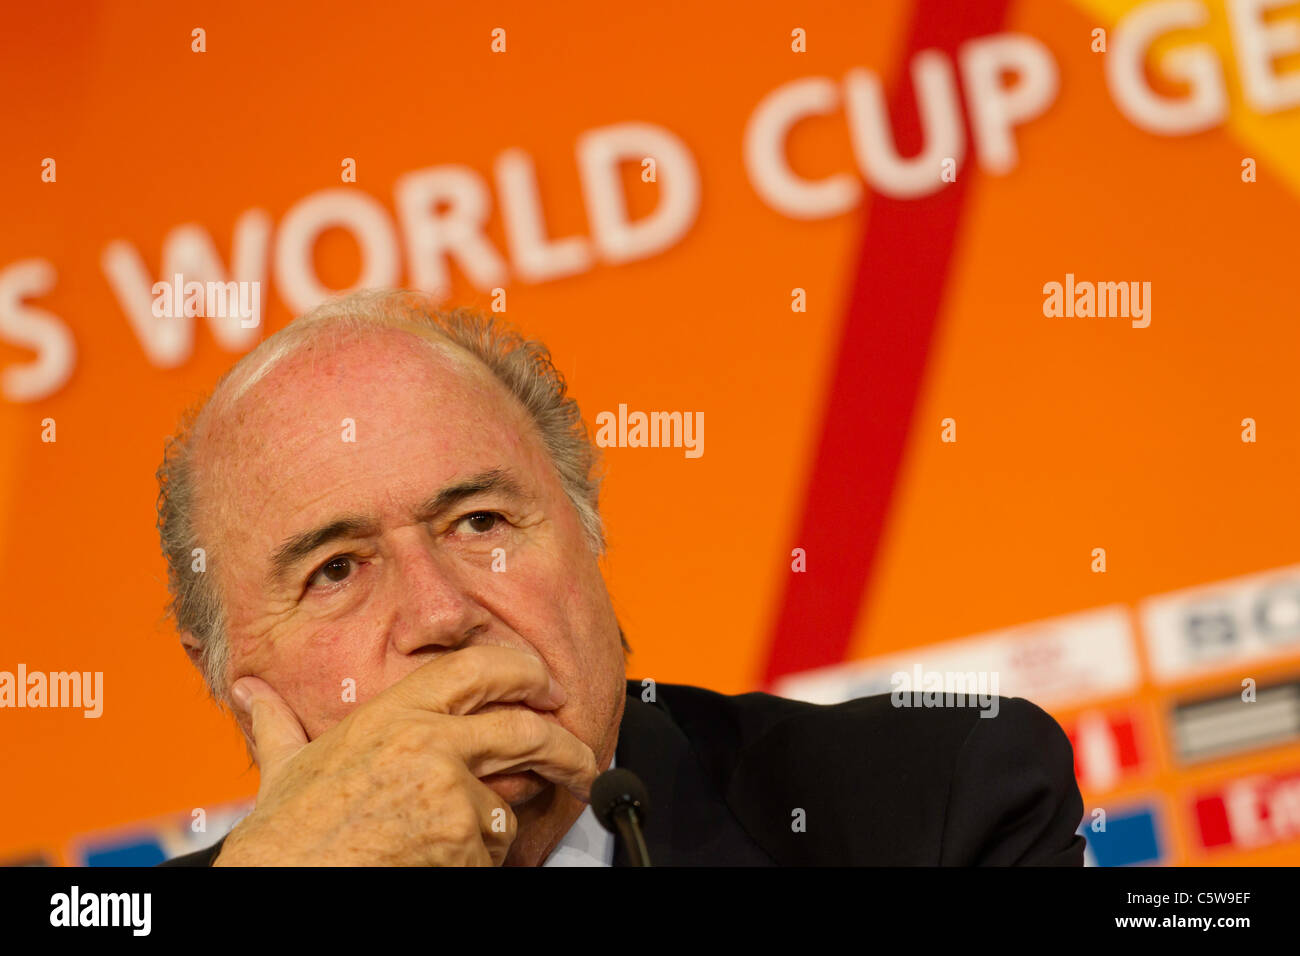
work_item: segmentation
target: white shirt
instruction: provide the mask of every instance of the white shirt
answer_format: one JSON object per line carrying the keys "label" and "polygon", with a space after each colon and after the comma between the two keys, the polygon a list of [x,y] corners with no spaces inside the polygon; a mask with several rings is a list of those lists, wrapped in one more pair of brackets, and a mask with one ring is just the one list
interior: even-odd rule
{"label": "white shirt", "polygon": [[[611,867],[615,850],[615,835],[605,829],[597,819],[593,809],[588,805],[542,865],[546,867]],[[609,770],[614,768],[616,762],[612,757]]]}

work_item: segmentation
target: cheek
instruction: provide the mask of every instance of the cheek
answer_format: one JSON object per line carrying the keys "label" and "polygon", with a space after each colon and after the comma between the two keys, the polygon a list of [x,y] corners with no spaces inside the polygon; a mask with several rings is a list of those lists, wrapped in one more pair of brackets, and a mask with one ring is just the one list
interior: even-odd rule
{"label": "cheek", "polygon": [[[586,723],[606,717],[611,686],[620,694],[625,666],[617,633],[617,624],[596,562],[583,560],[557,561],[548,556],[532,563],[518,562],[507,577],[513,580],[499,585],[494,600],[494,611],[535,648],[570,694],[564,722],[580,720]],[[588,737],[593,727],[584,725],[579,736]]]}
{"label": "cheek", "polygon": [[309,739],[313,739],[349,715],[356,707],[383,689],[383,675],[363,646],[340,627],[320,629],[306,639],[280,641],[275,649],[273,664],[259,675],[272,685],[296,714]]}

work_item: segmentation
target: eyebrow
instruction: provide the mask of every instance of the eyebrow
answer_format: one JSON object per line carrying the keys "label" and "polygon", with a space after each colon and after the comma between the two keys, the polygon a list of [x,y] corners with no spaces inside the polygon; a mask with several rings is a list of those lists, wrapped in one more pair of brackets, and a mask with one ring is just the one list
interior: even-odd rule
{"label": "eyebrow", "polygon": [[[268,579],[273,583],[284,580],[295,567],[320,548],[336,540],[373,536],[378,533],[379,523],[375,518],[358,514],[343,514],[318,527],[289,537],[273,552]],[[498,493],[518,502],[528,498],[519,483],[505,470],[496,469],[474,475],[442,489],[421,504],[414,515],[423,522],[433,520],[467,498],[490,493]]]}

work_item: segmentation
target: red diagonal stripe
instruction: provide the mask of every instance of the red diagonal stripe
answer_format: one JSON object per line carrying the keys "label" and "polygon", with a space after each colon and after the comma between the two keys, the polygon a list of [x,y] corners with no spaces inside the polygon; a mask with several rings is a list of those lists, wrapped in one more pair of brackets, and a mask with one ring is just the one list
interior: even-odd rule
{"label": "red diagonal stripe", "polygon": [[[874,560],[909,430],[973,164],[968,130],[967,159],[954,183],[922,199],[898,200],[874,195],[862,243],[820,440],[797,536],[792,545],[806,550],[808,571],[790,574],[776,624],[765,677],[768,682],[781,675],[843,661]],[[915,6],[907,48],[888,87],[890,113],[900,151],[909,156],[920,150],[922,134],[910,79],[911,57],[921,49],[941,49],[951,56],[963,41],[1000,30],[1008,0],[965,0],[961,3],[921,0]]]}

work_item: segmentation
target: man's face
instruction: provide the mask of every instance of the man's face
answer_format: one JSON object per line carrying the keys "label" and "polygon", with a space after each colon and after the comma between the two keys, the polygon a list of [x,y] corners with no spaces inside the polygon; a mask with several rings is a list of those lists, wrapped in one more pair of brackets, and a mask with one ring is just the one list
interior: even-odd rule
{"label": "man's face", "polygon": [[[387,328],[363,341],[330,348],[310,344],[291,354],[207,426],[198,451],[199,529],[209,542],[226,607],[231,654],[230,682],[248,674],[264,679],[286,700],[312,740],[372,697],[436,656],[473,644],[504,645],[539,657],[569,696],[552,717],[592,748],[602,768],[613,752],[624,695],[624,666],[617,623],[584,530],[526,413],[480,364],[450,347],[434,352],[425,340]],[[493,777],[489,785],[516,807],[549,785],[530,772]]]}

